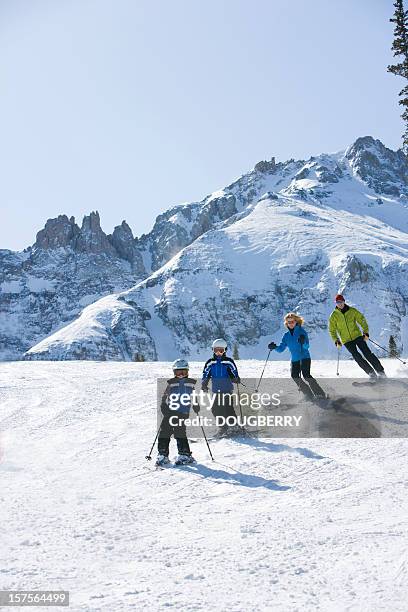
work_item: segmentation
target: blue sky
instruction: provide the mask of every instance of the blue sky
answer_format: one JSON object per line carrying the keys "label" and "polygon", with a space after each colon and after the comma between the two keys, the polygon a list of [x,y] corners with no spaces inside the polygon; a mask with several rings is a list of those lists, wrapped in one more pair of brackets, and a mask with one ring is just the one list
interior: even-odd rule
{"label": "blue sky", "polygon": [[402,129],[397,97],[402,81],[385,71],[391,59],[393,1],[379,0],[251,0],[1,0],[0,5],[0,77],[1,81],[0,196],[2,219],[0,226],[0,248],[21,249],[35,241],[35,235],[48,218],[64,213],[79,220],[91,210],[99,210],[104,231],[109,232],[125,218],[137,236],[150,230],[156,215],[176,203],[200,199],[252,168],[261,159],[305,158],[315,154],[340,150],[361,136],[371,134],[392,148],[399,148]]}

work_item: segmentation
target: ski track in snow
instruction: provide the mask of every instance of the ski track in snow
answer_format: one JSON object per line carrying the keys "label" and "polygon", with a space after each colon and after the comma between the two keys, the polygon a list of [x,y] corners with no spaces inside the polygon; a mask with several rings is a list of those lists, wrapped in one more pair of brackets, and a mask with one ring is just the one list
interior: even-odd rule
{"label": "ski track in snow", "polygon": [[[198,465],[157,471],[144,459],[153,441],[156,426],[155,403],[156,377],[169,375],[169,363],[17,362],[0,365],[0,414],[2,539],[0,571],[2,589],[65,589],[71,592],[70,610],[113,611],[146,609],[150,610],[281,611],[407,611],[408,523],[408,444],[406,439],[230,439],[211,442],[216,462],[211,462],[203,440],[192,446]],[[241,376],[258,376],[264,362],[239,361]],[[288,375],[288,362],[272,362],[266,374]],[[314,373],[336,371],[334,362],[313,362]],[[386,370],[395,375],[406,375],[398,362],[386,361]],[[202,364],[192,364],[191,374],[198,377]],[[177,453],[172,440],[171,453]]]}

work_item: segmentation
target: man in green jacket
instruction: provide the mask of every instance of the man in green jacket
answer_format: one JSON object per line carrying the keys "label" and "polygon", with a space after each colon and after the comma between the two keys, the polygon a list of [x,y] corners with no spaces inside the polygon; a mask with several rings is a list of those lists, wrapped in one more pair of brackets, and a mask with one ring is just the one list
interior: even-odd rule
{"label": "man in green jacket", "polygon": [[347,349],[361,368],[372,378],[381,377],[385,376],[384,368],[377,357],[369,348],[366,342],[369,336],[369,330],[367,322],[363,314],[353,307],[347,305],[343,296],[339,293],[335,298],[336,306],[329,319],[329,332],[338,350],[343,344]]}

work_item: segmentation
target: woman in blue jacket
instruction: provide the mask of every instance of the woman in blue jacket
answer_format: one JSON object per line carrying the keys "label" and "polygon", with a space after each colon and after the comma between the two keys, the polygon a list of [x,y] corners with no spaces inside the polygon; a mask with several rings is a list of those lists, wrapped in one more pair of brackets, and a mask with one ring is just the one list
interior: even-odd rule
{"label": "woman in blue jacket", "polygon": [[269,350],[275,350],[281,354],[287,347],[291,353],[291,376],[301,391],[308,397],[325,397],[325,393],[316,380],[312,377],[310,372],[311,364],[311,359],[309,351],[309,339],[306,330],[303,328],[304,318],[292,312],[284,316],[284,324],[288,330],[284,335],[279,346],[272,341],[268,346]]}

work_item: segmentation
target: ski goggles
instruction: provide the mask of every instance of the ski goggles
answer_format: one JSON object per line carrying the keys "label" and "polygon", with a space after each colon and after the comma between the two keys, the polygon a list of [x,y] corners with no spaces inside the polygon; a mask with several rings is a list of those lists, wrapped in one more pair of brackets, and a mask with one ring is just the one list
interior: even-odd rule
{"label": "ski goggles", "polygon": [[185,369],[174,370],[174,375],[177,377],[184,377],[188,376],[188,371],[189,370]]}
{"label": "ski goggles", "polygon": [[213,350],[214,353],[223,353],[225,352],[225,348],[221,347],[215,347]]}

